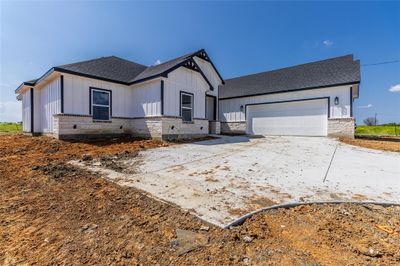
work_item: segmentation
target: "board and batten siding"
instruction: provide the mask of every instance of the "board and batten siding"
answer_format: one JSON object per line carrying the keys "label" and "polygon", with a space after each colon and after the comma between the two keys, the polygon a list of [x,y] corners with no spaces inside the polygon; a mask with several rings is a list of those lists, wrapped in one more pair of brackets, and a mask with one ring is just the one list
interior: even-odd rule
{"label": "board and batten siding", "polygon": [[89,115],[90,106],[89,105],[90,102],[89,97],[90,97],[89,88],[92,87],[101,89],[112,90],[112,117],[136,117],[155,116],[160,115],[161,111],[160,96],[160,81],[155,80],[135,85],[129,86],[93,79],[71,75],[64,75],[64,113],[68,114],[85,115]]}
{"label": "board and batten siding", "polygon": [[222,80],[219,77],[217,73],[211,64],[212,63],[207,62],[207,61],[197,57],[194,57],[194,59],[199,66],[203,72],[204,74],[212,85],[214,89],[215,90],[207,92],[207,94],[215,96],[218,96],[218,86],[222,84]]}
{"label": "board and batten siding", "polygon": [[180,116],[180,91],[182,91],[194,94],[194,111],[193,118],[205,118],[205,93],[209,90],[209,86],[200,73],[183,67],[181,67],[168,74],[168,78],[164,79],[164,115],[171,116]]}
{"label": "board and batten siding", "polygon": [[[260,103],[305,99],[324,97],[330,97],[330,118],[347,118],[351,117],[350,110],[351,106],[350,91],[351,85],[347,86],[341,86],[317,89],[295,91],[284,93],[277,93],[264,95],[229,99],[225,100],[221,99],[219,103],[220,113],[220,120],[224,122],[234,122],[245,121],[245,111],[244,109],[247,104]],[[339,105],[334,105],[335,96],[339,98]],[[243,111],[240,110],[240,106],[243,106]]]}
{"label": "board and batten siding", "polygon": [[35,132],[48,133],[53,132],[54,123],[54,119],[53,115],[61,113],[61,85],[60,77],[57,78],[41,87],[35,88],[34,91],[35,104],[37,105],[35,109],[38,113],[34,116],[40,121],[35,122]]}
{"label": "board and batten siding", "polygon": [[112,116],[118,116],[122,117],[129,116],[130,112],[128,102],[131,97],[131,92],[128,86],[82,77],[73,75],[65,75],[64,76],[64,114],[85,115],[90,115],[90,87],[109,90],[112,90]]}
{"label": "board and batten siding", "polygon": [[22,120],[23,132],[31,132],[31,92],[30,90],[26,90],[23,94],[22,92]]}
{"label": "board and batten siding", "polygon": [[132,117],[138,117],[161,116],[161,79],[150,80],[150,81],[131,86],[132,91],[132,95],[130,101],[131,109],[131,113]]}

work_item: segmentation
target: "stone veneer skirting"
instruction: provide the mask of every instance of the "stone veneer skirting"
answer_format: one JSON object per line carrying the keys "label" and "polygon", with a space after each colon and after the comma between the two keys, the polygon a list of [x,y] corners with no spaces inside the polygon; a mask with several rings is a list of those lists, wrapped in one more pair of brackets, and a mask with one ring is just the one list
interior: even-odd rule
{"label": "stone veneer skirting", "polygon": [[113,117],[111,121],[94,121],[92,117],[87,115],[76,115],[60,114],[54,116],[54,131],[53,136],[60,139],[79,139],[84,138],[109,137],[127,135],[146,138],[165,139],[171,140],[176,139],[201,137],[209,134],[209,121],[205,119],[200,119],[194,118],[192,122],[183,122],[181,117],[162,116],[152,117],[133,118]]}
{"label": "stone veneer skirting", "polygon": [[245,121],[241,121],[239,122],[220,122],[220,129],[222,134],[246,134],[246,123]]}
{"label": "stone veneer skirting", "polygon": [[332,119],[328,119],[328,136],[331,137],[347,137],[354,138],[355,130],[355,119],[353,118],[330,118]]}

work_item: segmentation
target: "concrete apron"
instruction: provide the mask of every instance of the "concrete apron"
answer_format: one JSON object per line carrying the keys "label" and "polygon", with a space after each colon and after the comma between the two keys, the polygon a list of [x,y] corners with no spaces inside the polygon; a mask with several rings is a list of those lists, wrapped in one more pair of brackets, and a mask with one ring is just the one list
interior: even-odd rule
{"label": "concrete apron", "polygon": [[[242,137],[223,137],[219,139],[172,146],[142,151],[136,157],[119,161],[127,169],[122,173],[107,169],[95,162],[90,165],[75,161],[71,163],[89,170],[99,172],[100,175],[121,185],[136,187],[149,193],[154,197],[163,201],[174,203],[206,221],[221,227],[227,226],[245,214],[267,206],[307,202],[332,202],[343,201],[400,203],[400,154],[360,148],[340,143],[334,139],[313,137],[269,137],[253,139]],[[331,158],[336,148],[335,157]]]}

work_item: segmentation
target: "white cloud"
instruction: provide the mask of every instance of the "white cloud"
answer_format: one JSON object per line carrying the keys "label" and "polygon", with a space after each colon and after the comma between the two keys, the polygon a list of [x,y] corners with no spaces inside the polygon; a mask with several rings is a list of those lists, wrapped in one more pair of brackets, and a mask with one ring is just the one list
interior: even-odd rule
{"label": "white cloud", "polygon": [[328,47],[333,45],[333,41],[329,40],[325,40],[324,39],[323,44]]}
{"label": "white cloud", "polygon": [[22,121],[22,111],[21,102],[19,101],[8,101],[4,102],[0,102],[0,122],[18,122]]}
{"label": "white cloud", "polygon": [[161,62],[158,58],[155,63],[154,64],[154,65],[158,65],[162,63]]}
{"label": "white cloud", "polygon": [[365,109],[370,108],[374,105],[370,104],[369,104],[362,106],[358,106],[358,108]]}
{"label": "white cloud", "polygon": [[398,85],[390,86],[392,87],[388,90],[391,92],[395,92],[399,93],[400,91],[400,84],[396,84]]}

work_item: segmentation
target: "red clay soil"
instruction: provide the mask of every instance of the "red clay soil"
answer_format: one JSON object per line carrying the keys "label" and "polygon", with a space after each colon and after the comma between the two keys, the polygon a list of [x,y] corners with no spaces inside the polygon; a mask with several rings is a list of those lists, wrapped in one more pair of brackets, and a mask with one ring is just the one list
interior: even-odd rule
{"label": "red clay soil", "polygon": [[340,140],[345,143],[356,146],[373,149],[380,150],[398,152],[400,152],[400,137],[396,137],[391,137],[361,137],[353,139],[347,138],[341,138]]}
{"label": "red clay soil", "polygon": [[251,265],[390,265],[400,264],[400,207],[337,205],[307,205],[289,209],[281,209],[257,214],[242,225],[229,230],[224,230],[208,224],[173,205],[156,201],[137,189],[118,186],[91,173],[74,168],[66,163],[69,159],[105,155],[128,155],[139,150],[168,145],[157,141],[128,139],[86,143],[63,142],[45,137],[31,137],[19,135],[0,136],[0,265],[52,265],[56,264],[125,265],[203,265],[207,264],[218,265],[234,264]]}

